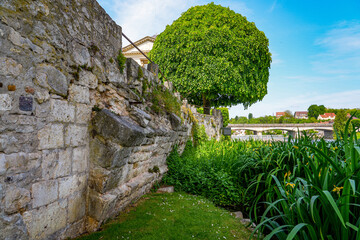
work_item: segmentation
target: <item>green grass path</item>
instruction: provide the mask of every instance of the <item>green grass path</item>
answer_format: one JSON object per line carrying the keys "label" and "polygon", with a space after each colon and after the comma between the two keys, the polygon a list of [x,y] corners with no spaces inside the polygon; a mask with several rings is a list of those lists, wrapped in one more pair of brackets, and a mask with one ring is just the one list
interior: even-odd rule
{"label": "green grass path", "polygon": [[126,211],[121,213],[120,216],[111,222],[103,226],[103,230],[89,235],[78,238],[82,240],[109,239],[114,240],[118,239],[145,240],[171,240],[204,239],[210,240],[221,239],[249,239],[251,232],[241,224],[239,219],[234,218],[228,211],[215,207],[210,201],[204,198],[183,193],[152,193],[144,196],[132,207]]}

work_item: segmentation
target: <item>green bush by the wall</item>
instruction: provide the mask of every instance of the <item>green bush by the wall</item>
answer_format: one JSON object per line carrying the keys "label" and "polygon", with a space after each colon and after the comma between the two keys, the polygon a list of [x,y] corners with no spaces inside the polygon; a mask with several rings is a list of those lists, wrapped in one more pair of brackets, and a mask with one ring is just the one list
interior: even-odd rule
{"label": "green bush by the wall", "polygon": [[221,111],[223,118],[223,127],[226,127],[228,125],[229,121],[229,112],[228,108],[224,107],[220,107],[222,108],[216,108]]}
{"label": "green bush by the wall", "polygon": [[205,127],[204,125],[200,125],[195,122],[194,122],[191,130],[193,139],[194,146],[197,146],[202,143],[208,140],[209,138],[207,134],[206,135]]}
{"label": "green bush by the wall", "polygon": [[[224,107],[219,107],[221,108],[216,108],[216,109],[221,111],[223,118],[223,127],[226,127],[228,125],[229,121],[229,112],[228,108]],[[202,107],[198,108],[197,107],[197,112],[201,114],[204,114],[204,111]],[[214,109],[211,109],[210,114],[212,114],[212,110]]]}

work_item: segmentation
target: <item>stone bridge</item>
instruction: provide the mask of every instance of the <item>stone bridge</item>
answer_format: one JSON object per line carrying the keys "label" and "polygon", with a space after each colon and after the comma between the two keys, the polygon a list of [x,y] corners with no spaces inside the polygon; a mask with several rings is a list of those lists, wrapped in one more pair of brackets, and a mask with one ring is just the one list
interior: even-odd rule
{"label": "stone bridge", "polygon": [[333,125],[331,124],[317,123],[306,123],[302,124],[229,124],[228,127],[230,127],[232,131],[248,130],[253,131],[255,135],[262,135],[262,132],[272,130],[280,130],[287,131],[290,136],[295,137],[300,133],[307,130],[311,130],[322,131],[324,134],[324,138],[328,139],[332,139],[333,137]]}

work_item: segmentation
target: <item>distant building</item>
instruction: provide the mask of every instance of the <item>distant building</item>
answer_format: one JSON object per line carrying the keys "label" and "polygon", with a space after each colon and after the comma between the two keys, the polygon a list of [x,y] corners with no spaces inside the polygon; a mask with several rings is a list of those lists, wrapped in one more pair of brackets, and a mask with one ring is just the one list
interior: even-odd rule
{"label": "distant building", "polygon": [[[131,44],[126,46],[122,49],[122,51],[123,55],[127,58],[131,58],[135,60],[138,64],[142,66],[146,66],[148,63],[148,59],[143,55]],[[152,48],[156,37],[158,35],[153,35],[155,36],[147,36],[133,43],[146,55],[147,56],[149,55],[148,54]]]}
{"label": "distant building", "polygon": [[306,111],[298,111],[294,113],[294,118],[299,119],[308,119],[308,112]]}
{"label": "distant building", "polygon": [[[347,113],[347,117],[350,118],[351,116],[351,114],[349,113]],[[355,117],[354,117],[351,119],[359,119]]]}
{"label": "distant building", "polygon": [[323,115],[319,115],[317,119],[320,120],[334,120],[336,116],[335,113],[324,113]]}
{"label": "distant building", "polygon": [[279,118],[286,115],[286,113],[284,112],[276,112],[276,118]]}

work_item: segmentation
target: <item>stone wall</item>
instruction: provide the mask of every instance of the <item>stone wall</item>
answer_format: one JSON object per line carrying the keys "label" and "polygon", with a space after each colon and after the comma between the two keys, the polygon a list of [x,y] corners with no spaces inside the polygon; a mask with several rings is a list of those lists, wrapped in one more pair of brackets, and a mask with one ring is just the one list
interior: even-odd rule
{"label": "stone wall", "polygon": [[[0,230],[0,239],[62,239],[76,236],[84,232],[96,230],[104,220],[114,216],[131,202],[149,190],[155,181],[159,181],[166,170],[166,157],[176,143],[182,150],[190,134],[192,122],[188,111],[177,114],[166,111],[160,105],[160,111],[155,111],[154,103],[148,100],[154,89],[166,90],[157,77],[156,65],[149,64],[149,71],[140,67],[131,59],[127,60],[124,68],[118,66],[117,57],[121,48],[121,30],[98,4],[95,0],[68,1],[64,0],[7,0],[0,2]],[[219,138],[219,129],[222,124],[221,116],[202,116],[194,113],[200,124],[205,124],[209,136]],[[192,108],[185,103],[183,110]],[[166,86],[171,90],[170,83]]]}

